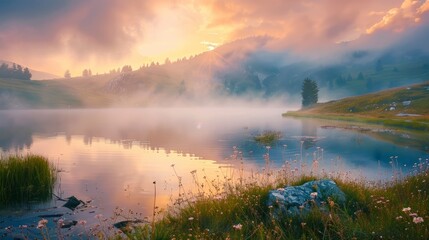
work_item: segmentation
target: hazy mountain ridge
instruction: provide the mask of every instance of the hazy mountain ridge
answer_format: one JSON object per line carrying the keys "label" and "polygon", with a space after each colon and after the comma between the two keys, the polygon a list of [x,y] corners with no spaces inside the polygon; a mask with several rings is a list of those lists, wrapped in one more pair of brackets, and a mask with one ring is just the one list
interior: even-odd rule
{"label": "hazy mountain ridge", "polygon": [[[224,104],[228,98],[241,99],[255,99],[265,101],[282,99],[285,103],[299,105],[302,80],[308,77],[317,81],[320,89],[319,100],[325,101],[373,92],[389,88],[422,82],[429,79],[429,52],[420,45],[409,44],[406,48],[399,45],[391,45],[382,49],[366,48],[356,42],[352,43],[333,45],[328,54],[315,52],[305,56],[288,49],[279,49],[273,46],[276,40],[269,37],[251,37],[234,41],[214,49],[189,58],[184,58],[173,62],[167,61],[163,64],[153,64],[131,72],[116,73],[42,81],[41,84],[63,88],[75,100],[71,107],[145,106],[200,105],[217,103]],[[3,92],[7,91],[2,86]]]}

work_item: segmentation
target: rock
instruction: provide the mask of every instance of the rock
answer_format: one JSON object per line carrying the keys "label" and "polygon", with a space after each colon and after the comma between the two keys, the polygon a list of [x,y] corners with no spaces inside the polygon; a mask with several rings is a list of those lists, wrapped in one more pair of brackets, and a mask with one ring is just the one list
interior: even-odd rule
{"label": "rock", "polygon": [[404,106],[409,106],[411,103],[411,101],[403,101],[402,104]]}
{"label": "rock", "polygon": [[63,206],[64,207],[68,208],[73,211],[81,204],[84,204],[84,202],[80,200],[73,196],[69,197],[67,201]]}
{"label": "rock", "polygon": [[291,186],[270,191],[268,198],[267,205],[273,207],[275,215],[285,214],[292,215],[296,215],[310,211],[312,205],[315,205],[319,207],[323,210],[324,209],[323,202],[327,203],[328,197],[336,203],[336,204],[343,205],[346,200],[345,194],[340,190],[334,181],[327,179],[323,180],[310,181],[300,186]]}
{"label": "rock", "polygon": [[78,222],[76,220],[73,220],[69,221],[64,221],[62,225],[61,224],[61,228],[71,228],[71,227],[76,225]]}
{"label": "rock", "polygon": [[130,233],[135,232],[136,228],[139,228],[146,229],[150,228],[149,222],[142,220],[136,219],[138,220],[127,220],[118,222],[112,225],[127,234]]}

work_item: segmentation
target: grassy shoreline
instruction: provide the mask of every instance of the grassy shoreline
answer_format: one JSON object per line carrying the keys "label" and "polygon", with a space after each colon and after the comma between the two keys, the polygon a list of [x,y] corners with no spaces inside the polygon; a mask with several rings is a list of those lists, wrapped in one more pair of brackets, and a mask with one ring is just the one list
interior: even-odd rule
{"label": "grassy shoreline", "polygon": [[373,124],[381,125],[391,127],[407,129],[411,130],[424,131],[429,131],[429,120],[421,119],[421,120],[413,118],[402,118],[402,119],[386,117],[385,118],[368,116],[355,114],[346,114],[324,113],[312,113],[297,111],[290,111],[281,115],[284,117],[307,118],[313,118],[331,120],[336,120],[348,122],[353,122]]}
{"label": "grassy shoreline", "polygon": [[392,127],[421,131],[429,131],[429,82],[413,85],[406,87],[396,88],[383,91],[360,96],[350,97],[334,101],[323,103],[318,103],[313,106],[296,111],[290,111],[283,114],[284,117],[314,118],[376,124]]}
{"label": "grassy shoreline", "polygon": [[[429,239],[429,182],[428,167],[418,174],[385,184],[370,186],[354,181],[347,181],[338,178],[334,180],[346,195],[347,200],[345,205],[327,204],[328,212],[314,206],[309,214],[297,216],[274,216],[272,206],[266,206],[266,197],[269,190],[285,186],[286,182],[280,181],[273,185],[244,185],[234,188],[223,198],[203,197],[190,203],[174,214],[168,214],[155,223],[153,233],[149,226],[140,229],[129,237],[140,239],[146,239],[153,234],[152,239]],[[321,178],[310,176],[303,176],[299,179],[288,183],[288,185],[300,185],[305,182]]]}
{"label": "grassy shoreline", "polygon": [[[295,173],[296,169],[287,164],[278,169],[270,169],[269,161],[263,171],[243,178],[242,174],[227,176],[223,180],[195,179],[199,191],[194,193],[182,192],[169,209],[164,211],[155,206],[153,210],[158,220],[152,222],[148,219],[143,221],[147,223],[126,230],[118,231],[113,228],[106,217],[97,227],[85,229],[85,221],[79,226],[88,237],[96,236],[101,239],[181,239],[429,239],[429,159],[420,159],[409,176],[402,176],[400,171],[393,171],[392,181],[369,182],[362,178],[354,178],[349,174],[341,172],[327,173],[319,172],[318,167]],[[320,207],[312,205],[311,211],[294,216],[274,214],[275,206],[267,206],[267,199],[269,191],[280,187],[300,185],[308,181],[328,178],[334,180],[347,197],[344,204],[336,203],[330,198]],[[46,229],[46,224],[40,227],[43,239],[49,239],[49,235],[53,231]],[[60,239],[67,239],[61,231],[57,229]],[[130,221],[140,222],[131,216]],[[94,217],[101,219],[98,215]]]}

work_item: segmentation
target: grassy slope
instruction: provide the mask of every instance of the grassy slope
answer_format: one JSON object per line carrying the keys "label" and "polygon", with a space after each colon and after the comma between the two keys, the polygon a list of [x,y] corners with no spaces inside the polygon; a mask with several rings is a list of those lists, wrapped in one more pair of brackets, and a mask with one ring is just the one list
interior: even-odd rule
{"label": "grassy slope", "polygon": [[37,108],[46,107],[51,108],[66,107],[70,106],[74,107],[81,106],[80,100],[74,96],[71,92],[61,86],[61,85],[54,82],[44,81],[34,81],[11,79],[0,79],[0,108]]}
{"label": "grassy slope", "polygon": [[24,80],[0,78],[0,109],[15,108],[65,108],[88,107],[97,107],[108,106],[110,100],[107,95],[102,92],[102,86],[106,82],[105,78],[99,77],[94,77],[90,78],[76,78],[68,80],[57,80],[33,81]]}
{"label": "grassy slope", "polygon": [[[410,128],[420,130],[429,130],[429,81],[422,84],[413,85],[408,87],[396,88],[370,94],[342,99],[341,100],[318,104],[312,107],[293,112],[284,113],[284,116],[307,117],[323,118],[332,119],[378,123],[390,126],[394,126]],[[406,114],[417,114],[421,116],[396,116],[401,113]],[[405,101],[411,101],[411,103],[407,106],[402,103]]]}

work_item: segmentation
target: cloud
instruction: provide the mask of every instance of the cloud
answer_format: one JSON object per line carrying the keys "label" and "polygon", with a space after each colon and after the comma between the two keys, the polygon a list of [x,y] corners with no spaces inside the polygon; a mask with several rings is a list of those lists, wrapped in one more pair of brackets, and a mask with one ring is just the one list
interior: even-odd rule
{"label": "cloud", "polygon": [[368,12],[377,12],[384,11],[390,6],[394,6],[395,1],[352,1],[332,0],[310,1],[279,0],[253,1],[243,0],[231,1],[221,0],[213,1],[209,0],[204,2],[213,14],[209,27],[216,29],[223,29],[234,26],[230,33],[229,38],[234,39],[245,36],[264,35],[264,34],[280,38],[284,38],[286,42],[291,45],[305,48],[309,46],[316,46],[348,39],[352,36],[363,32],[367,25],[373,22],[378,16],[368,16]]}
{"label": "cloud", "polygon": [[[106,55],[117,56],[123,54],[126,48],[121,46],[132,44],[142,33],[144,20],[151,17],[151,10],[148,6],[146,1],[130,0],[125,4],[118,0],[107,0],[102,2],[93,0],[60,1],[46,0],[35,0],[29,1],[17,0],[0,4],[2,23],[0,24],[1,34],[4,40],[0,43],[12,51],[19,50],[16,48],[27,48],[31,51],[33,46],[37,46],[42,51],[49,51],[68,50],[79,57],[89,57],[93,53],[100,54],[100,51],[106,51]],[[13,40],[13,45],[8,41]]]}
{"label": "cloud", "polygon": [[28,65],[42,65],[42,64],[62,66],[61,64],[70,66],[84,64],[90,64],[94,61],[104,63],[126,58],[133,52],[133,46],[145,38],[145,27],[154,17],[155,8],[161,4],[156,5],[149,1],[132,0],[128,1],[112,0],[99,1],[95,0],[76,0],[72,1],[60,0],[19,0],[15,1],[1,1],[0,6],[0,52],[2,52],[2,58],[19,62],[24,61]]}
{"label": "cloud", "polygon": [[405,30],[408,26],[414,23],[419,23],[424,13],[429,10],[429,1],[418,0],[404,0],[400,7],[391,8],[383,17],[380,21],[371,26],[372,27],[367,28],[366,33],[371,34],[379,30],[383,30],[387,29],[392,30],[396,32],[401,32]]}
{"label": "cloud", "polygon": [[[399,5],[402,0],[352,0],[348,1],[340,0],[267,0],[263,1],[253,0],[201,0],[197,1],[159,0],[131,0],[127,1],[115,0],[8,0],[0,2],[0,50],[2,58],[59,74],[69,68],[81,69],[90,67],[96,72],[95,68],[105,71],[126,64],[132,64],[134,68],[151,61],[162,61],[167,57],[173,60],[198,53],[216,47],[211,43],[220,44],[252,36],[271,36],[277,39],[275,48],[292,48],[297,52],[314,52],[336,43],[355,39],[380,20],[380,14],[385,13]],[[427,2],[412,10],[426,12],[429,7]]]}

